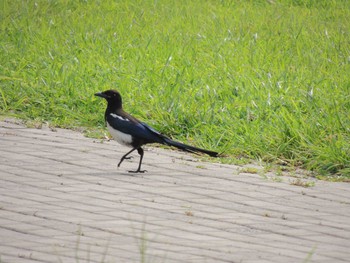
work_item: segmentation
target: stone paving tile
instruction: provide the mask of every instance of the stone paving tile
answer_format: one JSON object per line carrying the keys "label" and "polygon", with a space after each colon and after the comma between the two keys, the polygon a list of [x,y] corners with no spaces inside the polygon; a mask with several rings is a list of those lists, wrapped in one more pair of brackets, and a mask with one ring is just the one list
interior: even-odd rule
{"label": "stone paving tile", "polygon": [[[146,147],[144,166],[148,173],[131,175],[126,171],[137,167],[138,157],[124,162],[120,168],[116,167],[119,159],[127,150],[116,143],[86,138],[79,133],[67,130],[33,129],[26,128],[19,123],[0,121],[0,262],[181,262],[321,262],[348,262],[350,242],[350,185],[346,183],[330,183],[300,176],[304,180],[313,182],[314,186],[308,188],[292,185],[296,178],[276,175],[270,172],[266,176],[245,173],[242,166],[200,162],[196,157],[168,149]],[[248,164],[260,171],[265,170],[261,165]]]}

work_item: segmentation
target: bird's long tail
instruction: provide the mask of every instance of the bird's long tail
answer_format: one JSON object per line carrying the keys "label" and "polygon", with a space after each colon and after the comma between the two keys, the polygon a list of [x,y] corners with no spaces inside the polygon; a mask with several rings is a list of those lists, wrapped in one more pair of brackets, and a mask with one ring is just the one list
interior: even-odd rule
{"label": "bird's long tail", "polygon": [[188,145],[175,141],[172,140],[168,138],[164,138],[164,140],[165,144],[169,146],[173,146],[187,152],[196,153],[201,152],[213,157],[218,157],[219,153],[212,151],[207,150],[195,147]]}

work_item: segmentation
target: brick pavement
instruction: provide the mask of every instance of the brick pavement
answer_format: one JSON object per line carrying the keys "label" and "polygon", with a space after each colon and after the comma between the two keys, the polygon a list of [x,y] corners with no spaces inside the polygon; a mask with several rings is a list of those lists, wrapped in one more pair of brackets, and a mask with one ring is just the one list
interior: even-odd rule
{"label": "brick pavement", "polygon": [[2,121],[0,128],[0,262],[147,262],[151,263],[162,262],[242,262],[246,263],[283,262],[350,262],[350,183],[335,183],[313,180],[314,186],[306,188],[296,185],[296,177],[278,176],[272,172],[264,172],[264,168],[254,164],[246,165],[258,169],[258,173],[245,173],[250,170],[239,166],[200,162],[191,155],[170,150],[150,147],[146,150],[143,167],[149,171],[144,174],[130,174],[126,171],[137,167],[138,157],[126,162],[118,169],[116,165],[119,159],[127,150],[116,143],[86,138],[78,132],[60,129],[54,132],[49,129],[30,129],[12,121]]}

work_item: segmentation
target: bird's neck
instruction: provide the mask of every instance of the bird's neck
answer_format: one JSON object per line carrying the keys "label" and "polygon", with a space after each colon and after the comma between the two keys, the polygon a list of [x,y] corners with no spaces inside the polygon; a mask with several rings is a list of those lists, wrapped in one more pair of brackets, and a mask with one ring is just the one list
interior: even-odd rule
{"label": "bird's neck", "polygon": [[106,117],[109,114],[113,113],[117,114],[118,112],[122,110],[122,106],[115,103],[108,103],[105,113]]}

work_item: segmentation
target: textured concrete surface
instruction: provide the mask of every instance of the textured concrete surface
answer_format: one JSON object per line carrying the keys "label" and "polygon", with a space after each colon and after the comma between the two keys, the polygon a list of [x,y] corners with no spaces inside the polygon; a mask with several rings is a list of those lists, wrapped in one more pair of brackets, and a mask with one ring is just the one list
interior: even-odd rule
{"label": "textured concrete surface", "polygon": [[120,158],[127,150],[116,143],[86,138],[79,133],[67,130],[29,129],[17,123],[2,121],[0,128],[0,262],[151,262],[244,262],[248,263],[259,262],[349,262],[350,254],[350,183],[333,183],[302,178],[279,176],[271,172],[264,172],[263,167],[251,164],[246,167],[199,162],[196,158],[188,154],[165,149],[147,147],[143,167],[149,171],[144,174],[129,174],[127,170],[137,168],[138,158],[137,153],[134,159],[125,161],[118,170],[116,166]]}

